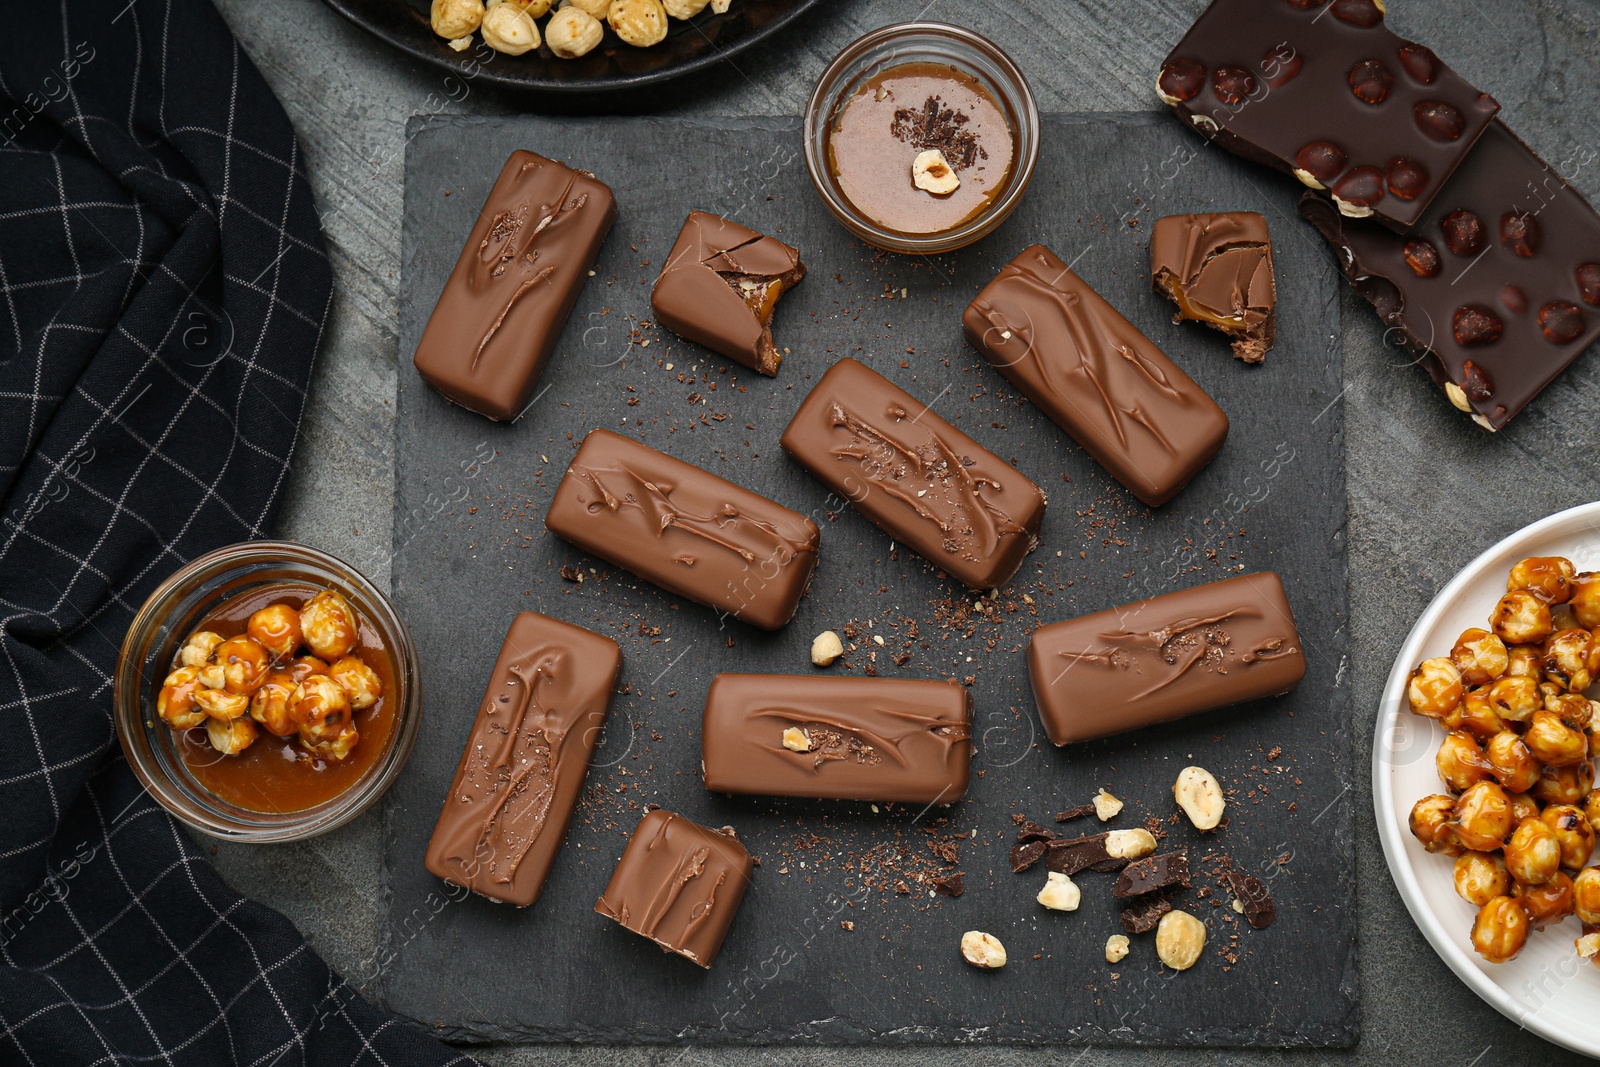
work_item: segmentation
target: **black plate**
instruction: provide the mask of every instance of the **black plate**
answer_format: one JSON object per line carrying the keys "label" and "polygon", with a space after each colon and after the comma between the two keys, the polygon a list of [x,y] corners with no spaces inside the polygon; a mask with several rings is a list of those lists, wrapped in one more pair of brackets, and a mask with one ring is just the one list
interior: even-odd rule
{"label": "black plate", "polygon": [[[708,9],[691,21],[671,20],[666,40],[648,49],[624,45],[608,27],[601,45],[584,57],[572,60],[557,59],[546,46],[518,57],[494,52],[475,34],[473,47],[457,53],[430,29],[428,0],[325,0],[331,8],[404,53],[471,80],[516,90],[570,94],[619,91],[657,84],[714,66],[778,32],[819,0],[736,0],[727,14],[715,15]],[[538,20],[542,36],[546,19]]]}

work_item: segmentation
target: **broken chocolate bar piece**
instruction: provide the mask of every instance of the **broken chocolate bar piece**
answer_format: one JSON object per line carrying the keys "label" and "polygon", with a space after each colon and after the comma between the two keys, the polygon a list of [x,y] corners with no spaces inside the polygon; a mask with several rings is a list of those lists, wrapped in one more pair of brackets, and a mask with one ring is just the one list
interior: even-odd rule
{"label": "broken chocolate bar piece", "polygon": [[1400,233],[1415,225],[1485,130],[1500,106],[1442,63],[1430,49],[1399,37],[1384,25],[1384,0],[1214,0],[1165,60],[1157,81],[1157,95],[1197,132],[1246,159],[1292,173],[1313,190],[1326,191],[1339,213],[1354,217],[1373,217]]}
{"label": "broken chocolate bar piece", "polygon": [[1123,928],[1127,934],[1142,934],[1156,928],[1162,916],[1171,911],[1173,906],[1169,898],[1163,893],[1150,893],[1135,898],[1121,911],[1120,920]]}
{"label": "broken chocolate bar piece", "polygon": [[1056,814],[1055,821],[1059,823],[1069,821],[1095,813],[1096,809],[1093,803],[1088,803],[1065,810]]}
{"label": "broken chocolate bar piece", "polygon": [[1179,309],[1173,321],[1189,320],[1202,322],[1233,337],[1233,355],[1247,363],[1260,363],[1274,344],[1276,294],[1272,251],[1266,220],[1259,212],[1238,212],[1174,215],[1158,219],[1153,226],[1150,245],[1151,278],[1154,289],[1172,299]]}
{"label": "broken chocolate bar piece", "polygon": [[1045,856],[1047,848],[1047,843],[1039,840],[1015,845],[1010,849],[1009,858],[1013,873],[1021,873],[1029,869]]}
{"label": "broken chocolate bar piece", "polygon": [[594,911],[655,942],[664,950],[677,953],[707,969],[714,963],[744,896],[753,868],[751,857],[729,827],[714,831],[660,808],[642,817]]}
{"label": "broken chocolate bar piece", "polygon": [[1025,248],[973,299],[962,316],[965,336],[987,361],[1142,502],[1155,508],[1171,499],[1218,453],[1228,433],[1228,417],[1208,394],[1083,279],[1043,245]]}
{"label": "broken chocolate bar piece", "polygon": [[512,153],[485,202],[422,335],[413,361],[423,380],[451,401],[495,421],[511,421],[522,413],[617,214],[611,190],[592,175],[524,150]]}
{"label": "broken chocolate bar piece", "polygon": [[717,674],[708,690],[702,722],[702,774],[707,790],[732,794],[950,805],[960,799],[968,788],[972,762],[970,690],[954,682],[906,678],[824,677],[809,675]]}
{"label": "broken chocolate bar piece", "polygon": [[526,907],[538,898],[564,837],[606,717],[622,656],[611,638],[540,614],[522,611],[510,625],[426,852],[425,866],[432,874],[492,899]]}
{"label": "broken chocolate bar piece", "polygon": [[1045,863],[1047,870],[1071,876],[1085,869],[1104,870],[1111,864],[1118,866],[1108,868],[1114,870],[1127,862],[1110,856],[1106,846],[1109,832],[1069,839],[1048,842]]}
{"label": "broken chocolate bar piece", "polygon": [[1047,841],[1057,838],[1058,834],[1030,820],[1024,822],[1017,830],[1017,840],[1023,843],[1034,841]]}
{"label": "broken chocolate bar piece", "polygon": [[1188,887],[1190,883],[1190,873],[1186,849],[1179,849],[1172,852],[1153,855],[1129,863],[1120,874],[1113,890],[1113,895],[1120,898],[1134,897],[1172,886]]}
{"label": "broken chocolate bar piece", "polygon": [[768,376],[775,376],[783,357],[773,341],[771,325],[774,309],[780,296],[802,280],[806,272],[796,248],[705,211],[692,211],[688,217],[654,287],[651,300],[656,320],[675,333]]}
{"label": "broken chocolate bar piece", "polygon": [[1500,430],[1600,336],[1600,217],[1589,203],[1499,121],[1494,122],[1409,236],[1399,236],[1365,221],[1343,218],[1316,197],[1303,197],[1299,210],[1333,247],[1345,276],[1443,389],[1451,403],[1485,430]]}
{"label": "broken chocolate bar piece", "polygon": [[1033,633],[1028,650],[1030,680],[1048,738],[1057,746],[1097,738],[1213,709],[1285,693],[1298,684],[1305,672],[1305,659],[1281,578],[1271,572],[1259,572],[1217,581],[1043,627]]}
{"label": "broken chocolate bar piece", "polygon": [[792,618],[816,565],[820,534],[812,519],[691,464],[605,429],[595,429],[585,438],[553,496],[544,522],[547,528],[576,545],[678,595],[723,611],[764,630],[779,629]]}
{"label": "broken chocolate bar piece", "polygon": [[932,879],[932,886],[936,893],[954,898],[959,897],[964,893],[964,875],[961,871],[944,876],[937,876]]}
{"label": "broken chocolate bar piece", "polygon": [[1222,879],[1237,902],[1236,910],[1241,910],[1251,926],[1256,929],[1264,929],[1271,925],[1276,917],[1276,905],[1261,880],[1254,876],[1230,870],[1223,873]]}
{"label": "broken chocolate bar piece", "polygon": [[959,581],[982,591],[1001,586],[1015,574],[1023,559],[1038,543],[1037,533],[1045,508],[1045,495],[1030,479],[881,375],[852,358],[842,358],[814,386],[781,437],[782,449],[836,493],[848,499],[865,517]]}

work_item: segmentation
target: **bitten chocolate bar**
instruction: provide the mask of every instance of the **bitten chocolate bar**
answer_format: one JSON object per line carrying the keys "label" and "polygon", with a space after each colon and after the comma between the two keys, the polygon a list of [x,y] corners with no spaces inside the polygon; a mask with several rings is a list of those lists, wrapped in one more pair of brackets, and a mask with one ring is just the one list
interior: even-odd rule
{"label": "bitten chocolate bar", "polygon": [[1328,193],[1342,214],[1373,217],[1401,232],[1415,223],[1494,117],[1500,106],[1443,64],[1430,49],[1399,37],[1385,26],[1383,0],[1214,0],[1165,60],[1157,81],[1157,95],[1196,131],[1244,158],[1296,174],[1308,187]]}
{"label": "bitten chocolate bar", "polygon": [[708,690],[702,725],[702,770],[708,791],[756,795],[947,805],[963,797],[971,775],[971,698],[968,690],[953,682],[907,679],[739,674],[718,674]]}
{"label": "bitten chocolate bar", "polygon": [[1168,501],[1217,454],[1227,436],[1228,418],[1209,395],[1049,249],[1036,244],[1025,249],[971,302],[962,318],[968,340],[1001,373],[1142,502],[1155,507]]}
{"label": "bitten chocolate bar", "polygon": [[1045,506],[1045,495],[1032,481],[882,376],[852,358],[839,360],[815,385],[782,435],[781,445],[788,454],[877,525],[958,580],[980,590],[996,587],[1008,580],[1035,545]]}
{"label": "bitten chocolate bar", "polygon": [[1258,212],[1239,212],[1173,215],[1158,219],[1152,227],[1150,245],[1151,278],[1154,289],[1173,300],[1179,310],[1173,321],[1199,321],[1232,337],[1234,356],[1247,363],[1261,363],[1275,341],[1276,293],[1272,249],[1266,219]]}
{"label": "bitten chocolate bar", "polygon": [[707,969],[714,963],[742,901],[753,869],[751,857],[730,828],[710,830],[662,808],[649,811],[637,826],[595,910],[633,932],[655,941],[662,949],[682,955]]}
{"label": "bitten chocolate bar", "polygon": [[492,899],[525,907],[537,900],[563,839],[608,711],[622,657],[616,643],[606,637],[531,611],[516,616],[505,638],[426,853],[425,866],[432,874]]}
{"label": "bitten chocolate bar", "polygon": [[773,341],[771,324],[778,298],[803,279],[806,272],[795,248],[731,221],[701,210],[689,215],[652,291],[652,307],[657,321],[675,333],[768,376],[775,376],[783,357]]}
{"label": "bitten chocolate bar", "polygon": [[1498,120],[1494,123],[1409,236],[1396,235],[1365,221],[1343,218],[1314,197],[1303,198],[1299,209],[1332,246],[1343,272],[1440,385],[1452,403],[1486,430],[1500,430],[1600,336],[1600,214]]}
{"label": "bitten chocolate bar", "polygon": [[791,619],[815,569],[820,534],[814,521],[720,477],[608,430],[590,431],[556,490],[545,520],[547,528],[574,544],[680,596],[720,610],[763,629],[779,629]]}
{"label": "bitten chocolate bar", "polygon": [[424,331],[413,361],[424,380],[449,400],[496,421],[514,420],[523,410],[617,214],[611,190],[591,175],[524,150],[512,153],[483,206]]}
{"label": "bitten chocolate bar", "polygon": [[1085,741],[1221,707],[1284,693],[1296,686],[1305,673],[1305,657],[1282,582],[1273,572],[1258,572],[1202,585],[1040,628],[1031,639],[1028,651],[1030,680],[1045,731],[1055,745]]}

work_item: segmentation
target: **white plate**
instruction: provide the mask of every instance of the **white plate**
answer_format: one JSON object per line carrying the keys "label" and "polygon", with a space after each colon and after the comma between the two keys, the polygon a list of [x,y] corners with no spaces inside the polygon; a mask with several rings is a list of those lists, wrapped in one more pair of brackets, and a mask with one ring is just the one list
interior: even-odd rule
{"label": "white plate", "polygon": [[1376,723],[1372,769],[1375,810],[1381,843],[1394,881],[1415,922],[1440,957],[1479,996],[1509,1018],[1546,1039],[1586,1055],[1600,1057],[1600,969],[1576,956],[1573,939],[1580,933],[1576,918],[1531,934],[1526,949],[1510,964],[1487,964],[1471,948],[1469,936],[1476,909],[1453,891],[1451,859],[1426,853],[1407,828],[1410,809],[1421,796],[1442,791],[1433,759],[1445,732],[1432,721],[1410,714],[1404,696],[1410,670],[1424,658],[1447,654],[1462,630],[1485,625],[1490,612],[1504,592],[1507,573],[1514,563],[1527,556],[1564,555],[1581,569],[1600,569],[1600,503],[1591,503],[1552,515],[1508,537],[1478,557],[1439,593],[1412,629],[1395,662],[1383,694]]}

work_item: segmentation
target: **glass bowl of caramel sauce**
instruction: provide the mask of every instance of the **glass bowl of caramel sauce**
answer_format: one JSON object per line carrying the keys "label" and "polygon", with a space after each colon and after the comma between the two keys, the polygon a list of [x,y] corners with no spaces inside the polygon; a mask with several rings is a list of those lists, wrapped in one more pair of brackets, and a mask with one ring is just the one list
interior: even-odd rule
{"label": "glass bowl of caramel sauce", "polygon": [[971,31],[944,23],[910,22],[881,27],[848,45],[825,70],[810,97],[804,120],[804,145],[809,173],[820,198],[844,227],[869,244],[891,251],[919,254],[944,253],[971,244],[999,227],[1020,202],[1032,177],[1039,150],[1040,124],[1036,102],[1021,71],[998,46]]}
{"label": "glass bowl of caramel sauce", "polygon": [[123,751],[142,784],[167,810],[194,829],[230,840],[265,842],[300,840],[326,832],[357,818],[381,797],[406,763],[417,734],[422,699],[418,660],[409,632],[382,593],[354,568],[319,550],[291,542],[257,541],[227,546],[196,559],[166,579],[140,608],[123,642],[114,684],[115,722]]}

